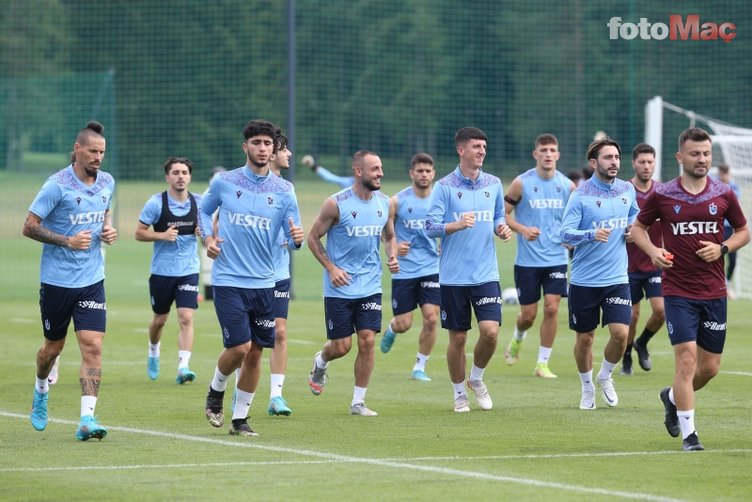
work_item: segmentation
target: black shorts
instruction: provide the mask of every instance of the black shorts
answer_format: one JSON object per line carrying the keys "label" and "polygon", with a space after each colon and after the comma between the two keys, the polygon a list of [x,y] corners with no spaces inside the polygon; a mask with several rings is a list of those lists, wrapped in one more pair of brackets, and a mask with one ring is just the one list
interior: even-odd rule
{"label": "black shorts", "polygon": [[619,323],[630,326],[632,311],[632,305],[628,283],[609,286],[597,287],[570,285],[569,294],[569,328],[579,333],[585,333],[595,330],[599,323],[601,310],[603,311],[602,326],[613,323]]}
{"label": "black shorts", "polygon": [[727,325],[727,299],[697,300],[674,296],[666,296],[664,300],[667,331],[672,345],[688,342],[695,341],[698,347],[712,353],[719,354],[723,352],[725,342]]}
{"label": "black shorts", "polygon": [[224,348],[231,348],[251,341],[255,344],[265,348],[273,348],[275,337],[274,296],[274,288],[249,289],[224,286],[214,286],[214,303],[215,309],[222,333]]}
{"label": "black shorts", "polygon": [[165,276],[152,274],[149,279],[149,283],[150,297],[152,309],[155,314],[160,315],[169,313],[172,303],[175,302],[176,308],[183,308],[198,309],[198,304],[197,299],[199,288],[199,274],[191,274],[186,276],[178,277]]}
{"label": "black shorts", "polygon": [[441,312],[440,310],[442,328],[455,331],[468,331],[471,327],[471,308],[475,313],[477,321],[494,321],[501,325],[502,315],[502,305],[499,281],[493,281],[474,286],[463,286],[441,285]]}
{"label": "black shorts", "polygon": [[66,288],[42,283],[40,289],[40,307],[44,336],[50,340],[59,340],[66,337],[71,318],[73,322],[75,331],[85,330],[104,333],[106,329],[106,306],[105,293],[103,280],[94,284],[80,288]]}
{"label": "black shorts", "polygon": [[632,304],[639,303],[643,298],[662,297],[662,271],[659,270],[651,272],[632,272],[628,273]]}
{"label": "black shorts", "polygon": [[431,275],[418,278],[404,279],[392,279],[392,309],[395,316],[413,311],[417,307],[425,304],[440,305],[441,298],[438,274]]}
{"label": "black shorts", "polygon": [[382,309],[382,297],[380,293],[365,298],[353,299],[330,297],[324,297],[327,338],[332,340],[346,338],[360,330],[371,330],[377,333],[381,331]]}
{"label": "black shorts", "polygon": [[289,278],[275,283],[274,292],[274,318],[288,319],[290,296],[290,286],[291,282]]}
{"label": "black shorts", "polygon": [[514,278],[520,305],[530,305],[539,301],[541,297],[541,289],[544,294],[558,295],[563,297],[567,297],[567,264],[563,265],[546,267],[529,267],[514,265]]}

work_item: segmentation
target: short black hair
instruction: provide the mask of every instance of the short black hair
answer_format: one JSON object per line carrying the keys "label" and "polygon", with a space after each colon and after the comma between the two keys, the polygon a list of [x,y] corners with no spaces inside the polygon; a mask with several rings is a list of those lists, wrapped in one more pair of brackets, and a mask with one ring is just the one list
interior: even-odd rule
{"label": "short black hair", "polygon": [[430,164],[432,167],[434,164],[434,160],[430,154],[422,152],[414,155],[411,161],[411,170],[416,165],[420,163]]}
{"label": "short black hair", "polygon": [[688,141],[692,141],[699,142],[708,141],[712,142],[711,138],[708,132],[701,128],[692,127],[683,131],[680,135],[678,139],[678,147],[681,151],[682,146]]}
{"label": "short black hair", "polygon": [[588,147],[586,154],[587,160],[597,159],[599,153],[604,147],[609,146],[614,146],[617,150],[621,157],[621,152],[619,144],[614,140],[610,138],[606,137],[598,140],[593,141]]}
{"label": "short black hair", "polygon": [[488,140],[487,136],[484,131],[478,128],[474,127],[465,127],[458,130],[455,135],[455,144],[458,145],[465,142],[473,139],[486,141]]}
{"label": "short black hair", "polygon": [[190,159],[183,157],[179,157],[174,156],[167,158],[163,165],[165,174],[169,174],[172,165],[179,163],[185,164],[188,168],[190,174],[192,174],[193,167],[193,163]]}
{"label": "short black hair", "polygon": [[242,132],[245,139],[246,140],[256,136],[264,135],[270,137],[272,140],[276,150],[277,141],[281,132],[280,128],[271,122],[265,120],[255,119],[257,120],[252,120],[245,125]]}
{"label": "short black hair", "polygon": [[634,148],[632,154],[632,159],[635,161],[640,154],[652,154],[655,158],[656,154],[656,150],[650,145],[646,143],[638,143]]}

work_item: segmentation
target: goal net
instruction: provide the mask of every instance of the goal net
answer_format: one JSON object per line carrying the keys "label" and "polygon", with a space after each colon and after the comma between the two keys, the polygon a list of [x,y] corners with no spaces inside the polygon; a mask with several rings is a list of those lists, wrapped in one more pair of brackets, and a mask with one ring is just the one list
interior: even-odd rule
{"label": "goal net", "polygon": [[[713,165],[710,175],[717,176],[717,166],[721,163],[729,164],[732,180],[739,186],[739,201],[748,219],[752,219],[752,129],[738,126],[682,108],[664,101],[658,96],[649,101],[646,107],[646,142],[654,146],[659,153],[665,139],[674,143],[679,131],[673,131],[670,138],[663,138],[663,111],[668,110],[685,116],[689,122],[686,126],[701,126],[707,129],[711,134],[713,146]],[[737,254],[735,271],[729,288],[734,295],[739,298],[752,299],[752,250],[749,246],[741,249]],[[656,170],[656,177],[665,181],[675,176],[673,166],[666,168],[666,174],[661,176],[661,168],[659,164]],[[675,151],[675,142],[669,150],[667,146],[667,154]],[[657,158],[657,164],[661,159]]]}

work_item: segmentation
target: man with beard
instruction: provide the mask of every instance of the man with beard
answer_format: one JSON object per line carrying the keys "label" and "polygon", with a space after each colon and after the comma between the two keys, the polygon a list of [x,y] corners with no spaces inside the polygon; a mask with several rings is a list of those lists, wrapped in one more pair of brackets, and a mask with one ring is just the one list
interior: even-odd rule
{"label": "man with beard", "polygon": [[72,318],[82,358],[80,369],[81,399],[81,419],[75,434],[78,440],[101,439],[107,435],[107,429],[98,424],[94,415],[102,373],[102,344],[106,326],[106,305],[104,283],[104,264],[101,243],[113,244],[118,232],[112,227],[110,211],[115,182],[110,174],[99,170],[105,154],[104,128],[100,123],[93,121],[79,131],[74,145],[72,164],[48,178],[31,205],[23,229],[23,235],[42,243],[40,304],[44,341],[36,356],[36,382],[30,420],[36,431],[45,430],[48,420],[48,378],[57,357],[63,350],[69,325]]}
{"label": "man with beard", "polygon": [[[746,219],[731,186],[710,177],[708,172],[712,163],[712,147],[710,135],[701,128],[688,128],[679,137],[676,158],[682,170],[680,176],[660,186],[647,200],[632,231],[633,240],[650,258],[653,264],[664,270],[663,292],[669,337],[674,350],[675,370],[672,386],[664,388],[659,395],[665,410],[664,424],[671,437],[683,436],[682,446],[684,451],[698,451],[704,449],[697,435],[694,422],[695,392],[703,387],[718,373],[726,337],[727,309],[727,295],[724,268],[724,256],[745,246],[750,240]],[[659,248],[650,242],[647,230],[658,218],[663,231],[663,247]],[[724,219],[729,220],[734,233],[724,240]]]}
{"label": "man with beard", "polygon": [[596,409],[592,348],[596,329],[602,316],[602,326],[608,325],[610,338],[605,347],[603,360],[597,380],[606,404],[612,407],[618,405],[618,397],[614,388],[612,373],[624,353],[631,316],[631,307],[625,234],[639,212],[633,184],[616,178],[620,167],[620,146],[608,137],[590,143],[586,156],[589,165],[594,171],[593,176],[576,189],[570,198],[565,209],[560,234],[561,242],[574,246],[569,293],[569,326],[576,334],[574,356],[582,384],[580,409],[591,410]]}
{"label": "man with beard", "polygon": [[[246,165],[221,174],[212,182],[200,206],[201,232],[208,255],[215,259],[212,274],[215,308],[223,337],[224,350],[220,354],[206,400],[206,416],[212,426],[221,428],[224,423],[223,402],[228,376],[240,367],[241,371],[237,385],[237,400],[234,406],[230,435],[258,436],[246,422],[260,377],[263,348],[273,348],[275,340],[274,299],[275,273],[273,251],[281,229],[294,247],[301,247],[304,237],[295,193],[290,183],[271,173],[268,164],[275,150],[280,132],[278,127],[267,121],[253,120],[244,127],[242,147],[246,155]],[[217,234],[213,228],[213,214],[219,208]]]}
{"label": "man with beard", "polygon": [[[382,267],[379,252],[380,240],[384,239],[389,271],[396,274],[399,270],[393,221],[389,217],[389,197],[380,192],[383,170],[381,160],[374,152],[363,150],[354,153],[352,166],[355,184],[326,199],[310,230],[308,244],[311,251],[324,268],[324,300],[327,341],[314,359],[308,382],[311,392],[318,396],[323,392],[327,379],[326,369],[331,361],[345,356],[351,350],[353,333],[357,334],[358,350],[354,366],[355,386],[350,408],[351,414],[370,417],[378,414],[365,406],[365,396],[374,364],[374,352],[375,334],[381,331],[382,309],[382,289],[381,285]],[[320,241],[326,235],[326,248]]]}
{"label": "man with beard", "polygon": [[392,305],[394,317],[390,321],[380,343],[380,348],[383,353],[389,353],[398,333],[404,333],[411,328],[414,309],[420,307],[423,323],[419,338],[419,349],[412,372],[412,379],[419,381],[432,381],[425,373],[426,364],[435,343],[440,300],[439,279],[439,254],[436,239],[428,237],[425,232],[425,217],[431,203],[432,185],[435,175],[434,160],[428,153],[418,153],[413,157],[409,171],[412,184],[392,197],[390,201],[390,217],[394,223],[398,247],[398,259],[401,270],[392,277]]}
{"label": "man with beard", "polygon": [[199,258],[197,252],[196,230],[198,226],[198,205],[201,200],[201,195],[190,193],[188,188],[192,177],[193,164],[188,158],[170,157],[164,163],[165,179],[169,186],[165,191],[154,195],[147,201],[139,217],[135,237],[138,241],[154,243],[149,282],[151,305],[154,316],[148,328],[149,336],[149,350],[147,360],[147,375],[152,380],[156,380],[160,371],[160,351],[162,334],[173,301],[176,307],[179,327],[178,344],[178,362],[176,382],[180,384],[195,381],[196,375],[189,367],[194,335],[193,322],[194,313],[198,306]]}
{"label": "man with beard", "polygon": [[[627,232],[628,271],[632,304],[632,316],[630,324],[626,349],[622,361],[621,375],[632,375],[632,347],[637,354],[639,366],[645,371],[649,371],[652,367],[647,344],[656,332],[664,325],[664,305],[662,289],[662,271],[652,263],[649,257],[633,243],[630,232]],[[655,149],[650,145],[641,142],[633,148],[632,166],[636,174],[630,181],[635,187],[638,206],[643,207],[646,200],[655,190],[660,183],[652,179],[655,166]],[[646,297],[651,306],[651,313],[640,336],[635,339],[640,312],[640,301]],[[662,231],[659,223],[650,226],[649,232],[652,244],[662,247]]]}

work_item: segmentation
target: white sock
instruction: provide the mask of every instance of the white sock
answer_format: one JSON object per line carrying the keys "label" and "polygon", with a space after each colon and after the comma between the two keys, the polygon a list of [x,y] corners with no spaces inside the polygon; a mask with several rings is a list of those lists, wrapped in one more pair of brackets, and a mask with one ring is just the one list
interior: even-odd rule
{"label": "white sock", "polygon": [[232,420],[241,419],[246,419],[248,415],[255,393],[253,392],[247,392],[237,389],[237,396],[234,409],[232,415]]}
{"label": "white sock", "polygon": [[482,380],[484,371],[484,368],[480,368],[474,365],[473,365],[470,373],[469,380],[474,381],[478,381]]}
{"label": "white sock", "polygon": [[516,325],[515,327],[514,333],[514,337],[517,341],[521,341],[520,342],[524,340],[526,336],[526,330],[520,331],[518,329]]}
{"label": "white sock", "polygon": [[413,370],[414,371],[420,370],[421,371],[425,371],[425,367],[428,360],[430,356],[422,354],[423,353],[418,352],[416,357],[416,361]]}
{"label": "white sock", "polygon": [[352,406],[358,403],[365,403],[365,397],[367,389],[366,387],[362,387],[354,386],[354,391],[352,400],[351,405]]}
{"label": "white sock", "polygon": [[607,380],[611,378],[612,373],[613,369],[617,366],[618,362],[614,363],[608,362],[604,357],[601,368],[598,374],[598,380]]}
{"label": "white sock", "polygon": [[328,362],[323,359],[322,354],[323,353],[318,353],[315,358],[317,367],[321,368],[322,369],[326,369],[328,365]]}
{"label": "white sock", "polygon": [[270,376],[270,399],[273,399],[275,397],[280,397],[282,394],[282,390],[285,378],[285,374],[280,374],[272,373]]}
{"label": "white sock", "polygon": [[695,432],[694,415],[694,410],[681,411],[677,410],[677,417],[678,417],[682,435],[682,438],[685,439],[691,434]]}
{"label": "white sock", "polygon": [[81,417],[88,416],[86,415],[94,416],[95,409],[97,401],[97,396],[89,396],[85,395],[81,397],[81,404],[80,413]]}
{"label": "white sock", "polygon": [[185,368],[187,369],[189,367],[189,363],[191,355],[190,351],[179,350],[179,359],[178,370]]}
{"label": "white sock", "polygon": [[454,383],[452,384],[454,389],[454,396],[455,400],[461,396],[463,395],[467,397],[467,393],[464,381],[459,383]]}
{"label": "white sock", "polygon": [[668,395],[669,399],[672,404],[676,405],[674,396],[674,392],[673,387],[671,387]]}
{"label": "white sock", "polygon": [[543,346],[539,346],[538,359],[538,363],[545,363],[547,364],[549,358],[552,351],[552,348],[548,348]]}
{"label": "white sock", "polygon": [[583,390],[590,390],[594,388],[592,377],[592,370],[583,373],[583,372],[579,373],[582,385]]}
{"label": "white sock", "polygon": [[159,358],[160,356],[160,352],[161,342],[159,342],[155,344],[149,343],[149,347],[148,351],[149,353],[149,357],[154,357]]}
{"label": "white sock", "polygon": [[393,329],[390,321],[387,326],[387,328],[386,332],[390,332],[395,336],[398,334]]}
{"label": "white sock", "polygon": [[36,378],[35,390],[41,394],[47,394],[49,391],[49,383],[47,378],[41,379],[37,377]]}
{"label": "white sock", "polygon": [[211,384],[211,388],[215,390],[220,392],[224,392],[227,387],[227,383],[228,375],[221,373],[217,366],[215,370],[213,378]]}

